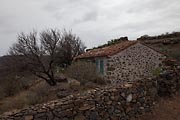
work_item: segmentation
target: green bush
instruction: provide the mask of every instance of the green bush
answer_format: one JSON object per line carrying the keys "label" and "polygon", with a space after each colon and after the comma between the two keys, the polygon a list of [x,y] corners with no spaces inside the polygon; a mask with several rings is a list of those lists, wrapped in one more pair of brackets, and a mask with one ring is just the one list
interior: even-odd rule
{"label": "green bush", "polygon": [[96,69],[96,65],[93,63],[92,62],[78,61],[79,62],[74,62],[72,65],[67,68],[65,72],[68,76],[77,80],[80,81],[81,85],[83,85],[87,83],[88,82],[101,83],[99,84],[105,83],[104,78],[99,75]]}
{"label": "green bush", "polygon": [[180,53],[178,52],[173,52],[169,54],[171,58],[175,59],[180,62]]}
{"label": "green bush", "polygon": [[157,68],[153,70],[153,75],[155,76],[159,76],[162,71],[162,68],[158,68],[160,67]]}

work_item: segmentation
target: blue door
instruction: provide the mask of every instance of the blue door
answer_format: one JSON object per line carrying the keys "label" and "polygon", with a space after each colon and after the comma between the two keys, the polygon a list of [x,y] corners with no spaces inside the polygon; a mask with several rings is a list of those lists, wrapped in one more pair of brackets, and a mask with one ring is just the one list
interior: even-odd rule
{"label": "blue door", "polygon": [[96,68],[98,72],[99,70],[99,60],[98,59],[94,62],[96,62]]}
{"label": "blue door", "polygon": [[104,74],[104,61],[102,60],[100,60],[100,73],[103,74]]}

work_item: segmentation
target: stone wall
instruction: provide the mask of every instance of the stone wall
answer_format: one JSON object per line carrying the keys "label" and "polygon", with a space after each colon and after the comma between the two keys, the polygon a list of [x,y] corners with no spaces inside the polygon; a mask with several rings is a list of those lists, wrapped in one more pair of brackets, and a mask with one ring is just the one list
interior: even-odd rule
{"label": "stone wall", "polygon": [[157,95],[156,89],[156,85],[153,81],[147,82],[147,80],[145,84],[144,82],[139,82],[135,84],[128,84],[114,87],[112,86],[102,88],[98,88],[94,90],[89,91],[82,94],[74,95],[69,96],[63,99],[52,101],[46,104],[35,105],[25,109],[14,112],[15,113],[12,112],[0,117],[0,120],[120,120],[118,119],[126,120],[135,116],[151,110],[151,108],[153,105]]}
{"label": "stone wall", "polygon": [[136,44],[113,56],[106,60],[106,69],[105,67],[106,74],[105,78],[115,84],[118,82],[122,82],[133,81],[141,79],[152,76],[154,70],[163,64],[162,63],[162,62],[165,57],[164,55],[158,52],[157,52],[146,46],[141,44],[142,43],[138,43]]}

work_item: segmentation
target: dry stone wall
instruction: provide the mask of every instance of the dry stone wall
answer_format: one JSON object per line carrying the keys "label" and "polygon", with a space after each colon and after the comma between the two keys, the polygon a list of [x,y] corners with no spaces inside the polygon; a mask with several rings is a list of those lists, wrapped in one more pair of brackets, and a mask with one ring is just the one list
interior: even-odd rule
{"label": "dry stone wall", "polygon": [[[10,113],[0,117],[0,120],[117,120],[121,119],[123,120],[127,120],[140,114],[150,111],[155,101],[157,92],[153,92],[156,85],[152,82],[140,83],[140,82],[133,85],[129,84],[127,84],[122,86],[98,88],[85,93],[84,94],[72,95],[60,100],[56,100],[48,103],[46,104],[42,104],[30,107],[19,111],[13,112]],[[143,85],[146,84],[146,86]]]}
{"label": "dry stone wall", "polygon": [[160,53],[155,51],[148,47],[141,44],[142,43],[138,43],[134,45],[115,55],[110,57],[106,62],[106,69],[105,67],[106,74],[105,78],[115,84],[121,82],[119,83],[123,82],[139,80],[147,77],[151,77],[153,73],[153,69],[154,70],[163,64],[162,63],[162,62],[165,57],[164,55]]}

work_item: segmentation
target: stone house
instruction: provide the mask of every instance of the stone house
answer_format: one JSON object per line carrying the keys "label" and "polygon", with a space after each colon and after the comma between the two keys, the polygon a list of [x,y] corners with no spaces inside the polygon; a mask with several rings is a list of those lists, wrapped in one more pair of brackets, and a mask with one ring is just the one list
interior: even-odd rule
{"label": "stone house", "polygon": [[146,77],[150,77],[153,75],[153,71],[160,67],[162,64],[163,59],[167,58],[166,57],[163,53],[157,51],[139,42],[135,41],[123,41],[116,44],[100,48],[90,50],[80,55],[75,58],[77,60],[87,60],[96,63],[97,70],[103,75],[105,79],[111,81],[111,83],[127,82],[129,82],[141,79]]}

